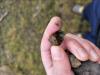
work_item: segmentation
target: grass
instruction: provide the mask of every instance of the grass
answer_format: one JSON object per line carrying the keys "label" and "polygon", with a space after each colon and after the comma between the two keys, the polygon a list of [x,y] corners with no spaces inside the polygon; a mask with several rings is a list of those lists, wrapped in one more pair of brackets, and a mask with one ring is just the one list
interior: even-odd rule
{"label": "grass", "polygon": [[40,52],[40,41],[44,30],[51,17],[58,15],[62,18],[64,26],[63,29],[66,33],[69,32],[75,32],[78,30],[79,20],[80,22],[80,17],[72,13],[71,10],[72,6],[77,3],[80,4],[86,4],[89,0],[68,0],[0,0],[0,8],[3,8],[1,10],[9,11],[8,12],[8,14],[0,24],[0,62],[0,66],[7,66],[10,70],[11,68],[12,73],[14,73],[14,75],[45,75],[45,72],[41,61]]}

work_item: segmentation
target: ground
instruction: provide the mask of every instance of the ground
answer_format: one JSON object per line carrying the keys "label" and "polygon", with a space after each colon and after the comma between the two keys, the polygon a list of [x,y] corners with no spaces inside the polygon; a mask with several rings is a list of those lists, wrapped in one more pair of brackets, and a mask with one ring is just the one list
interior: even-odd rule
{"label": "ground", "polygon": [[[13,75],[45,75],[45,72],[41,61],[40,52],[40,43],[43,32],[49,21],[51,17],[58,15],[59,16],[62,18],[63,22],[64,25],[62,29],[67,33],[68,32],[74,32],[78,31],[78,28],[80,20],[80,16],[74,14],[71,10],[74,4],[85,4],[89,2],[91,0],[0,0],[0,12],[3,11],[8,12],[8,14],[4,17],[2,21],[0,21],[0,69],[5,68],[5,65],[9,71],[13,73]],[[8,75],[10,74],[5,74]],[[8,71],[7,73],[9,73]]]}

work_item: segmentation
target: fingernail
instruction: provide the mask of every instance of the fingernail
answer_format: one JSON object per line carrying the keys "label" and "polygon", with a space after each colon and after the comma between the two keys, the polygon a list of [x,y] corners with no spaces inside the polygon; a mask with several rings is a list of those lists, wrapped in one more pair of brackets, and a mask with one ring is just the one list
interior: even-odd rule
{"label": "fingernail", "polygon": [[83,49],[79,49],[77,50],[79,54],[82,58],[85,58],[87,55],[87,51],[86,53]]}
{"label": "fingernail", "polygon": [[56,46],[53,46],[51,49],[52,59],[55,60],[61,60],[63,57],[62,53],[60,48]]}
{"label": "fingernail", "polygon": [[93,59],[97,61],[99,57],[95,51],[93,50],[90,51],[90,52],[93,58]]}

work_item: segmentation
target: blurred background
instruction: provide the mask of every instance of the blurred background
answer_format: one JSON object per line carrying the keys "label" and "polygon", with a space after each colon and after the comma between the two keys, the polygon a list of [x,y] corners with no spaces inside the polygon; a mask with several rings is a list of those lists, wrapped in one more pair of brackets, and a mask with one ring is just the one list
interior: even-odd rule
{"label": "blurred background", "polygon": [[41,61],[40,50],[40,43],[43,32],[45,29],[49,21],[52,17],[57,15],[61,17],[64,25],[62,29],[67,33],[68,32],[77,32],[80,21],[80,16],[79,16],[72,12],[72,8],[75,4],[79,4],[83,5],[88,3],[91,0],[0,0],[0,75],[45,75],[45,72]]}

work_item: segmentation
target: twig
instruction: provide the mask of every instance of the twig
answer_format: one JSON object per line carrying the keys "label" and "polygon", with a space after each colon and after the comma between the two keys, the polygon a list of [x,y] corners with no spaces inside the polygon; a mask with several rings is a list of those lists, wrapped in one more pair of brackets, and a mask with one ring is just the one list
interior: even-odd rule
{"label": "twig", "polygon": [[7,10],[0,18],[0,23],[8,14]]}

